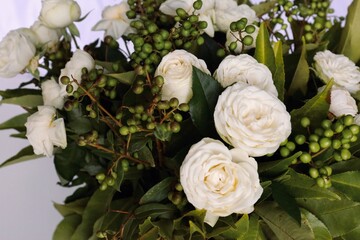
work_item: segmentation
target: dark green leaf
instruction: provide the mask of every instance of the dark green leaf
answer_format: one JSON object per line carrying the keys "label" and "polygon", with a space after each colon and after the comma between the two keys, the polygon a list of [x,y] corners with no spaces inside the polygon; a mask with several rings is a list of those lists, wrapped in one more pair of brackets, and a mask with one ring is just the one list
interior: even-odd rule
{"label": "dark green leaf", "polygon": [[264,202],[255,207],[255,211],[267,224],[280,240],[305,240],[314,239],[314,235],[308,225],[302,224],[301,226],[291,217],[284,211],[274,202]]}
{"label": "dark green leaf", "polygon": [[342,30],[341,24],[340,22],[336,22],[324,35],[322,38],[322,41],[327,42],[327,47],[325,48],[329,50],[332,52],[337,52],[336,49],[337,49],[340,42],[341,35],[343,28]]}
{"label": "dark green leaf", "polygon": [[348,240],[358,240],[358,239],[360,235],[360,226],[358,227],[342,236],[341,235],[341,239]]}
{"label": "dark green leaf", "polygon": [[153,226],[150,230],[143,234],[139,237],[139,240],[155,240],[159,239],[158,228],[154,227]]}
{"label": "dark green leaf", "polygon": [[314,239],[319,240],[330,240],[333,238],[332,237],[328,229],[327,228],[318,218],[308,211],[304,209],[301,209],[301,212],[304,219],[303,220],[303,224],[305,224],[309,226],[314,234]]}
{"label": "dark green leaf", "polygon": [[123,239],[130,240],[138,240],[139,225],[144,221],[134,218],[130,218],[126,223],[124,227],[123,235]]}
{"label": "dark green leaf", "polygon": [[135,71],[128,71],[130,72],[116,73],[110,73],[105,75],[116,79],[121,83],[128,85],[132,85],[133,81],[134,81],[135,77],[136,76]]}
{"label": "dark green leaf", "polygon": [[80,108],[76,108],[71,111],[67,113],[68,119],[68,123],[65,125],[77,134],[81,135],[89,132],[93,129],[92,126],[91,122],[88,117],[85,116],[82,112]]}
{"label": "dark green leaf", "polygon": [[156,184],[145,193],[141,199],[140,198],[139,204],[144,204],[152,202],[160,202],[166,198],[167,198],[168,194],[171,190],[175,182],[175,178],[171,177],[169,177],[162,180],[162,181]]}
{"label": "dark green leaf", "polygon": [[279,41],[274,44],[274,52],[276,69],[274,75],[273,74],[274,83],[278,93],[278,98],[282,101],[284,101],[285,81],[285,72],[283,56],[283,50],[282,41]]}
{"label": "dark green leaf", "polygon": [[290,86],[287,94],[291,96],[298,91],[299,91],[304,95],[306,94],[307,90],[307,86],[310,72],[308,63],[306,59],[306,51],[305,42],[303,39],[303,44],[301,53],[299,61]]}
{"label": "dark green leaf", "polygon": [[331,80],[326,86],[326,87],[323,91],[319,93],[314,97],[307,101],[301,108],[291,111],[291,119],[292,123],[293,131],[298,132],[302,129],[300,122],[303,117],[307,117],[311,120],[311,125],[314,129],[320,125],[322,120],[327,118],[328,111],[330,106],[328,101],[333,83]]}
{"label": "dark green leaf", "polygon": [[199,233],[202,237],[203,238],[205,238],[205,233],[203,229],[200,228],[202,227],[197,226],[197,224],[190,220],[189,222],[190,232],[190,239],[192,239],[192,238],[195,233]]}
{"label": "dark green leaf", "polygon": [[290,177],[289,179],[282,182],[282,183],[286,188],[288,193],[295,198],[317,199],[321,198],[322,199],[330,199],[335,200],[340,198],[337,194],[327,189],[319,187],[316,185],[315,180],[303,174],[298,173],[291,169],[290,169],[288,173]]}
{"label": "dark green leaf", "polygon": [[81,216],[76,214],[72,214],[65,217],[64,218],[58,225],[56,228],[52,238],[54,240],[58,240],[71,239],[71,237],[75,231],[78,225],[80,224],[81,220]]}
{"label": "dark green leaf", "polygon": [[338,190],[342,192],[346,195],[352,200],[360,202],[360,172],[358,171],[350,171],[352,172],[348,172],[332,175],[331,178],[332,185]]}
{"label": "dark green leaf", "polygon": [[333,174],[344,173],[342,172],[353,171],[360,171],[360,158],[354,157],[352,157],[352,158],[346,161],[337,162],[337,163],[331,165],[331,167],[333,170]]}
{"label": "dark green leaf", "polygon": [[259,216],[254,213],[253,212],[250,216],[249,226],[248,230],[244,235],[241,240],[264,240],[266,239],[261,229],[259,222]]}
{"label": "dark green leaf", "polygon": [[262,2],[258,4],[253,5],[251,8],[255,11],[257,16],[261,16],[267,13],[276,5],[277,1],[275,0],[269,0],[271,1]]}
{"label": "dark green leaf", "polygon": [[0,101],[0,104],[12,104],[21,106],[27,108],[34,108],[40,105],[43,105],[43,100],[41,95],[24,95],[24,96],[9,98],[4,99]]}
{"label": "dark green leaf", "polygon": [[23,131],[26,129],[25,126],[24,126],[27,120],[27,118],[31,115],[28,113],[23,113],[25,114],[18,115],[0,124],[0,130],[7,129],[15,129],[19,131]]}
{"label": "dark green leaf", "polygon": [[193,66],[192,88],[193,92],[193,96],[189,103],[191,119],[196,127],[203,136],[216,136],[216,132],[214,124],[213,115],[217,100],[222,90],[220,84],[214,79],[210,76],[204,73],[200,70],[194,67]]}
{"label": "dark green leaf", "polygon": [[241,239],[245,235],[249,228],[249,216],[246,214],[244,214],[235,224],[235,228],[230,228],[226,231],[221,234],[223,236],[227,239]]}
{"label": "dark green leaf", "polygon": [[312,213],[320,220],[326,225],[333,237],[341,236],[351,231],[360,226],[360,203],[354,202],[349,200],[344,196],[340,200],[318,199],[298,199],[298,204],[306,209]]}
{"label": "dark green leaf", "polygon": [[101,217],[107,210],[109,206],[115,190],[108,189],[104,191],[97,190],[92,196],[88,202],[84,211],[80,225],[77,228],[71,238],[71,240],[85,240],[92,236],[93,232],[93,226],[97,219]]}
{"label": "dark green leaf", "polygon": [[155,161],[152,153],[148,147],[147,146],[142,148],[137,152],[139,156],[139,159],[148,163],[151,167],[155,167]]}
{"label": "dark green leaf", "polygon": [[84,199],[79,199],[70,203],[66,204],[62,204],[54,203],[54,206],[61,215],[65,217],[69,215],[75,214],[82,215],[83,212],[86,205],[89,200],[88,198],[82,198]]}
{"label": "dark green leaf", "polygon": [[8,159],[1,164],[0,163],[0,168],[3,167],[18,163],[43,157],[45,156],[40,155],[36,155],[33,153],[33,149],[32,146],[28,146],[19,151],[16,155]]}
{"label": "dark green leaf", "polygon": [[0,91],[0,96],[4,97],[2,98],[4,99],[18,97],[30,95],[37,95],[41,96],[41,90],[33,89],[20,88],[16,89],[10,89],[2,91]]}
{"label": "dark green leaf", "polygon": [[170,204],[150,203],[139,206],[135,211],[135,216],[138,218],[146,218],[149,216],[153,218],[159,217],[160,216],[163,218],[168,218],[172,216],[177,212],[177,208],[174,205]]}
{"label": "dark green leaf", "polygon": [[275,75],[276,69],[274,52],[271,46],[271,44],[269,34],[265,22],[260,23],[260,27],[258,35],[256,39],[255,57],[258,62],[261,63],[265,64],[270,70],[273,76]]}
{"label": "dark green leaf", "polygon": [[299,227],[301,224],[301,215],[300,210],[294,198],[288,194],[286,188],[281,183],[274,181],[273,181],[271,186],[272,190],[272,195],[274,199],[283,210],[287,213],[299,224]]}
{"label": "dark green leaf", "polygon": [[269,178],[277,176],[287,171],[289,167],[292,163],[294,159],[298,158],[302,153],[303,152],[298,152],[293,155],[287,158],[279,160],[267,162],[263,162],[259,163],[259,169],[258,171],[260,175]]}
{"label": "dark green leaf", "polygon": [[356,63],[360,60],[360,33],[358,30],[358,24],[360,21],[360,0],[353,0],[348,9],[348,13],[346,19],[346,23],[344,28],[342,32],[341,38],[338,51],[343,54]]}

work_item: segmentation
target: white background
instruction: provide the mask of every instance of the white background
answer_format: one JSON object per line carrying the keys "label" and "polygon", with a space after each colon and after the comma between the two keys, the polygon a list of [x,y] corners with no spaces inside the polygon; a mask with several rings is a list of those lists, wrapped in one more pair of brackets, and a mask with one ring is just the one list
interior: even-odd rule
{"label": "white background", "polygon": [[[48,158],[44,158],[10,166],[0,169],[0,240],[16,240],[20,239],[35,240],[47,240],[51,239],[52,234],[61,217],[52,206],[53,202],[62,202],[66,196],[73,192],[73,189],[65,189],[55,184],[58,180],[53,163],[52,159]],[[21,27],[29,27],[37,19],[41,6],[41,0],[13,0],[4,2],[1,7],[0,22],[0,40],[9,31]],[[106,6],[115,4],[121,1],[111,0],[77,0],[82,9],[83,15],[90,11],[90,15],[81,23],[77,24],[81,33],[81,46],[102,36],[102,32],[91,32],[90,29],[100,18],[102,9]],[[0,131],[0,164],[29,144],[26,140],[22,140],[11,138],[8,135],[15,132],[10,131]],[[15,88],[22,82],[29,79],[29,76],[24,75],[20,75],[12,79],[0,79],[0,90],[10,88]],[[21,109],[11,105],[0,105],[0,123],[6,120],[21,112]],[[345,16],[347,6],[352,0],[334,0],[333,5],[336,9],[335,14]]]}

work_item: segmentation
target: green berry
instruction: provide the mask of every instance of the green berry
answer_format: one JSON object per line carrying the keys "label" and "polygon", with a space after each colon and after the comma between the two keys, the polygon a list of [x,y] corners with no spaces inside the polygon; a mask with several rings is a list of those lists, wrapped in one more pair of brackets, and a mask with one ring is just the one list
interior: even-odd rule
{"label": "green berry", "polygon": [[123,126],[119,129],[119,133],[124,136],[128,135],[130,132],[128,127],[127,126]]}
{"label": "green berry", "polygon": [[288,141],[285,146],[291,151],[294,151],[296,147],[295,143],[291,141]]}
{"label": "green berry", "polygon": [[200,10],[202,6],[202,4],[203,4],[201,0],[200,1],[198,0],[193,3],[193,8],[196,10]]}
{"label": "green berry", "polygon": [[358,125],[351,125],[349,128],[351,132],[355,135],[359,134],[360,130],[360,126]]}
{"label": "green berry", "polygon": [[309,145],[309,148],[311,152],[315,153],[320,151],[320,147],[319,143],[315,142],[311,142]]}
{"label": "green berry", "polygon": [[318,142],[319,140],[319,136],[315,134],[311,134],[309,137],[309,141],[314,142]]}
{"label": "green berry", "polygon": [[295,138],[295,140],[296,144],[301,145],[305,143],[306,139],[307,138],[303,135],[297,135]]}
{"label": "green berry", "polygon": [[324,129],[328,129],[331,128],[332,124],[332,122],[330,120],[326,119],[327,120],[323,120],[321,124],[321,125]]}
{"label": "green berry", "polygon": [[342,160],[347,160],[351,158],[351,152],[347,149],[342,149],[340,153],[341,155]]}
{"label": "green berry", "polygon": [[330,147],[332,143],[330,139],[328,138],[321,138],[319,142],[321,148],[325,149],[326,148]]}
{"label": "green berry", "polygon": [[256,28],[252,25],[248,25],[247,27],[246,25],[245,32],[249,34],[250,34],[255,32]]}
{"label": "green berry", "polygon": [[310,168],[309,171],[310,178],[311,177],[315,179],[319,177],[319,171],[315,168]]}
{"label": "green berry", "polygon": [[105,191],[107,189],[108,185],[107,186],[106,182],[102,182],[99,188],[101,191]]}
{"label": "green berry", "polygon": [[340,148],[342,143],[341,142],[340,140],[336,139],[335,138],[332,142],[332,148],[336,150]]}
{"label": "green berry", "polygon": [[333,131],[334,129],[335,133],[341,133],[343,131],[344,127],[344,125],[339,122],[336,122],[333,126]]}
{"label": "green berry", "polygon": [[302,121],[300,122],[302,127],[306,128],[310,126],[310,119],[308,117],[304,117],[300,120]]}
{"label": "green berry", "polygon": [[244,37],[242,41],[244,45],[249,46],[251,46],[252,45],[254,40],[252,36],[248,35]]}
{"label": "green berry", "polygon": [[343,130],[342,133],[342,137],[345,139],[351,139],[353,136],[353,134],[351,130],[347,128]]}
{"label": "green berry", "polygon": [[349,115],[347,115],[343,117],[343,121],[345,126],[350,126],[354,123],[354,119],[353,116]]}
{"label": "green berry", "polygon": [[67,76],[63,76],[60,78],[60,82],[64,85],[68,85],[70,82],[70,78]]}
{"label": "green berry", "polygon": [[305,152],[306,153],[302,153],[299,158],[301,162],[307,164],[305,163],[310,163],[312,159],[311,155],[310,154]]}
{"label": "green berry", "polygon": [[96,179],[99,181],[103,181],[106,177],[107,176],[103,173],[99,173],[96,175]]}
{"label": "green berry", "polygon": [[319,177],[316,179],[316,182],[318,186],[323,188],[324,186],[325,188],[325,180],[323,178]]}
{"label": "green berry", "polygon": [[289,156],[291,152],[290,151],[287,147],[281,147],[280,150],[280,155],[283,157],[288,157]]}
{"label": "green berry", "polygon": [[178,182],[175,186],[175,189],[180,192],[183,191],[183,188],[181,184],[179,183]]}

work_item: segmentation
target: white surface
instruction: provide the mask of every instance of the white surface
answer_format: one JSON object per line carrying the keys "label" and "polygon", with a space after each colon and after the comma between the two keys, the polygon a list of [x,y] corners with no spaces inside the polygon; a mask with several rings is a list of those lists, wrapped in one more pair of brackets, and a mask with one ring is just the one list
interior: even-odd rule
{"label": "white surface", "polygon": [[[70,194],[74,189],[65,189],[56,185],[58,179],[56,175],[52,159],[43,158],[24,163],[7,167],[0,170],[0,240],[14,240],[23,239],[34,240],[47,240],[51,239],[52,234],[61,217],[52,206],[52,202],[62,202],[66,196]],[[10,30],[21,27],[29,27],[36,19],[40,10],[41,4],[41,0],[12,0],[2,4],[0,18],[0,39]],[[96,1],[78,0],[84,15],[91,10],[91,14],[82,23],[78,24],[82,37],[80,42],[81,46],[102,36],[102,32],[90,32],[90,28],[96,21],[100,19],[101,11],[104,6],[116,4],[121,1],[111,0],[100,0]],[[0,163],[12,156],[24,147],[28,145],[27,141],[10,138],[9,135],[14,131],[0,131]],[[11,105],[2,105],[0,108],[0,123],[12,117],[17,113],[21,113],[21,109]],[[29,79],[25,76],[20,75],[13,79],[0,79],[0,89],[15,88],[23,81]],[[340,15],[344,15],[350,0],[334,0],[333,4],[337,7],[336,14]]]}

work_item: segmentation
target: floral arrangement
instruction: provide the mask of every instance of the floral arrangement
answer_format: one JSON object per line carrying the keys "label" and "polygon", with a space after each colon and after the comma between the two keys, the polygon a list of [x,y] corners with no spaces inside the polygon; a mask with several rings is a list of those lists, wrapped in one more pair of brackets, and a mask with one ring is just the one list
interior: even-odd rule
{"label": "floral arrangement", "polygon": [[83,15],[75,0],[43,0],[39,19],[29,28],[22,28],[11,31],[0,42],[0,77],[11,77],[27,72],[31,78],[16,89],[0,91],[1,103],[20,105],[26,112],[0,124],[0,129],[16,129],[14,137],[27,139],[31,144],[3,163],[1,167],[43,156],[52,156],[61,186],[76,188],[73,194],[54,206],[64,217],[54,233],[53,239],[331,239],[357,239],[360,235],[360,140],[360,117],[358,110],[360,95],[359,46],[360,34],[356,26],[360,18],[360,1],[354,0],[345,19],[334,16],[329,0],[271,0],[252,5],[251,1],[220,0],[129,0],[104,8],[101,19],[91,30],[104,32],[104,37],[81,47],[77,42],[80,32],[76,26],[76,21],[86,21],[92,14]]}

